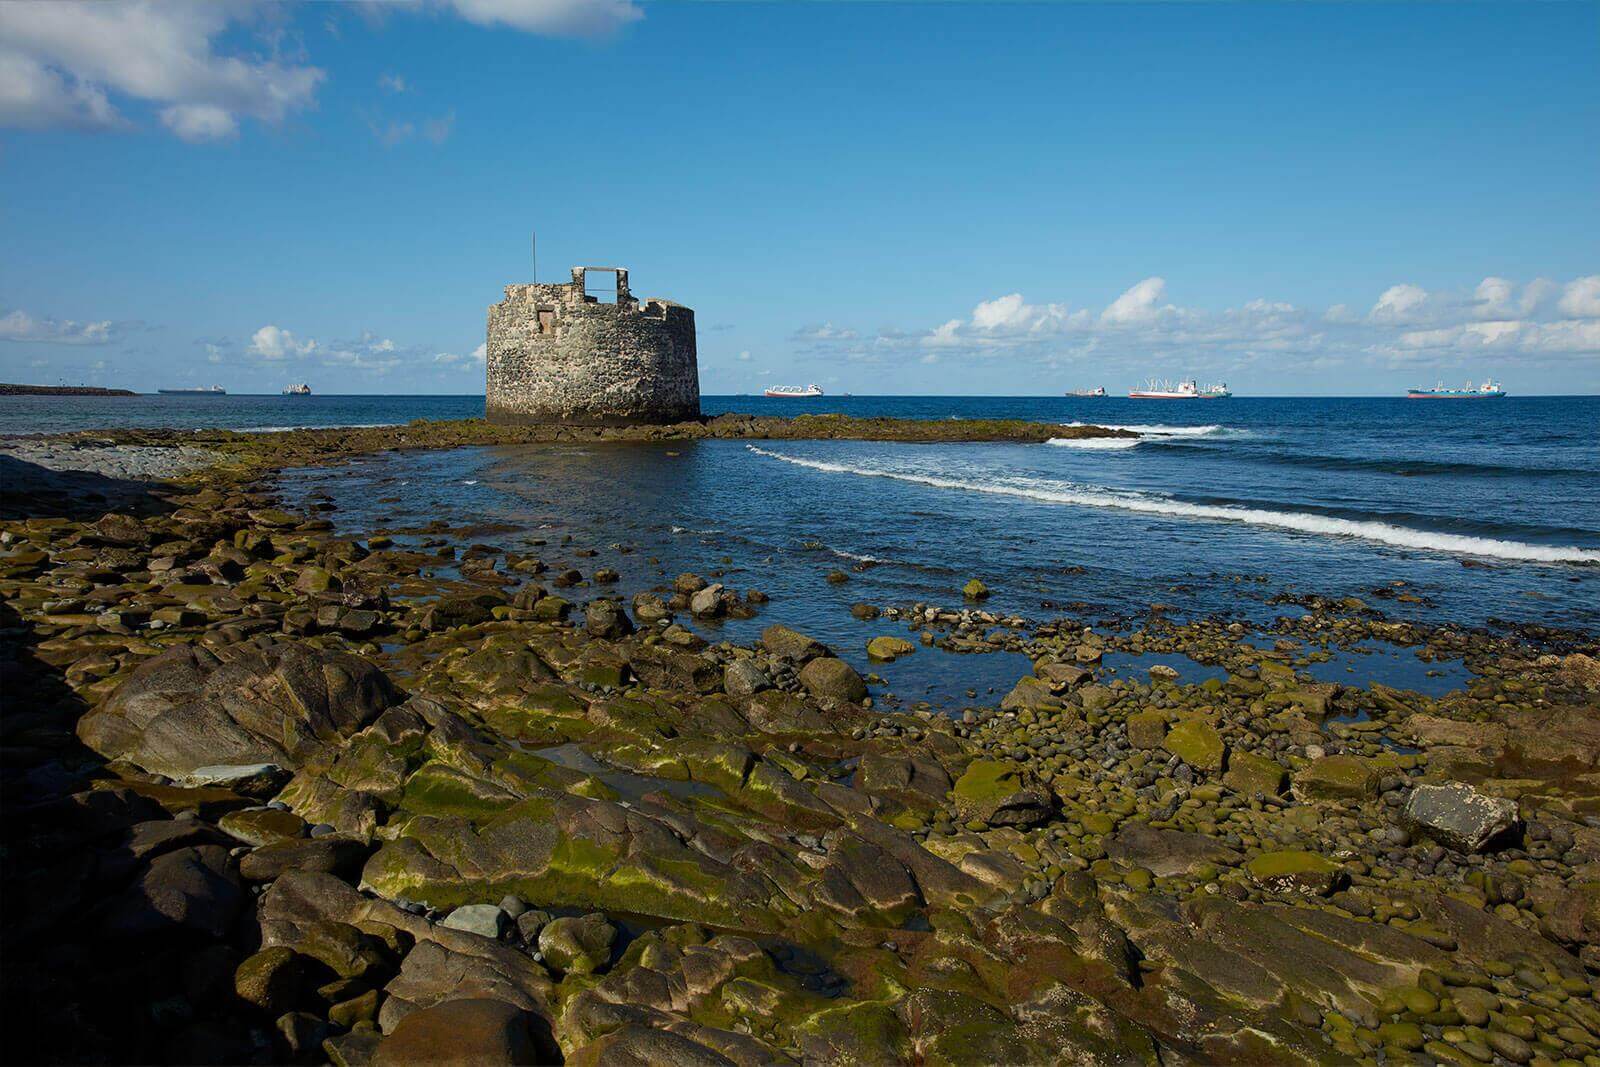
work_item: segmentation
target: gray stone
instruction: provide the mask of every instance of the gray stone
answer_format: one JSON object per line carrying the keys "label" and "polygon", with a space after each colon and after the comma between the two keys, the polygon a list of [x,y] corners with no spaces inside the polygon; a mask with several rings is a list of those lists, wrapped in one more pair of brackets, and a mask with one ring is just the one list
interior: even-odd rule
{"label": "gray stone", "polygon": [[1440,785],[1420,785],[1412,791],[1402,812],[1402,822],[1413,831],[1427,835],[1440,844],[1457,852],[1474,853],[1482,851],[1494,840],[1517,824],[1517,805],[1509,799],[1489,797],[1462,783],[1452,782]]}
{"label": "gray stone", "polygon": [[585,609],[585,630],[593,636],[606,639],[614,639],[626,636],[634,631],[633,625],[620,604],[615,601],[602,599],[590,602]]}
{"label": "gray stone", "polygon": [[544,926],[551,921],[551,914],[541,909],[531,909],[523,912],[516,917],[516,925],[519,937],[525,944],[536,945],[538,935]]}
{"label": "gray stone", "polygon": [[448,928],[477,934],[497,940],[502,936],[510,922],[510,918],[503,909],[496,905],[476,904],[456,908],[439,924]]}
{"label": "gray stone", "polygon": [[723,597],[724,587],[719,583],[713,583],[693,594],[690,601],[690,611],[697,617],[707,618],[721,615],[725,609]]}
{"label": "gray stone", "polygon": [[764,648],[774,656],[792,660],[802,663],[828,653],[826,647],[817,641],[786,626],[775,624],[763,630],[761,641]]}
{"label": "gray stone", "polygon": [[754,660],[742,659],[728,664],[724,671],[723,688],[731,697],[742,698],[772,688],[772,681]]}

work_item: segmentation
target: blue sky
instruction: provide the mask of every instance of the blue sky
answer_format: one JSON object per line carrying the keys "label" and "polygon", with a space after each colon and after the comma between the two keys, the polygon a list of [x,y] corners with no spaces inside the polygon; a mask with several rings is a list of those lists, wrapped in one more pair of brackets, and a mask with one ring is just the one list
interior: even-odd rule
{"label": "blue sky", "polygon": [[639,295],[664,295],[696,308],[704,391],[752,391],[772,382],[820,382],[833,391],[1046,394],[1100,383],[1117,392],[1152,374],[1226,379],[1240,393],[1388,394],[1417,383],[1495,374],[1514,392],[1600,392],[1600,4],[774,4],[479,0],[328,5],[0,3],[0,380],[154,387],[217,382],[242,393],[308,380],[318,392],[481,392],[484,313],[505,284],[529,279],[528,230],[538,228],[540,277],[551,281],[577,262],[627,265]]}

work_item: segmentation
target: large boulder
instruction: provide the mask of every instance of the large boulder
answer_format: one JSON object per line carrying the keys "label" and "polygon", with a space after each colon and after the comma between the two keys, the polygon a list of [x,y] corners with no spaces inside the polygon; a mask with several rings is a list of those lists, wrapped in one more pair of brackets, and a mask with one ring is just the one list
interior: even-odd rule
{"label": "large boulder", "polygon": [[372,1061],[373,1067],[481,1067],[545,1063],[548,1054],[541,1051],[530,1032],[528,1014],[514,1005],[498,1000],[482,998],[448,1001],[408,1014],[378,1047]]}
{"label": "large boulder", "polygon": [[1485,796],[1466,784],[1452,782],[1439,785],[1420,785],[1413,789],[1402,812],[1402,820],[1412,830],[1430,837],[1447,848],[1464,853],[1478,853],[1517,824],[1517,805],[1509,799]]}
{"label": "large boulder", "polygon": [[825,656],[811,660],[799,673],[799,681],[817,698],[859,704],[868,694],[864,680],[850,665],[839,659]]}
{"label": "large boulder", "polygon": [[217,764],[271,763],[291,769],[323,745],[350,737],[401,697],[380,668],[357,656],[298,643],[282,642],[263,647],[249,646],[218,653],[192,645],[178,646],[142,665],[103,705],[79,719],[77,733],[87,746],[109,759],[124,759],[151,773],[177,778]]}
{"label": "large boulder", "polygon": [[958,811],[964,818],[980,820],[989,825],[1029,826],[1045,820],[1051,812],[1051,798],[1043,789],[1025,784],[1018,765],[1005,761],[980,759],[972,762],[953,786],[952,793]]}
{"label": "large boulder", "polygon": [[634,632],[633,624],[626,614],[621,604],[613,600],[602,599],[589,602],[585,609],[585,630],[593,636],[605,639],[618,639]]}
{"label": "large boulder", "polygon": [[110,936],[170,935],[182,929],[213,938],[222,936],[231,926],[244,899],[236,874],[231,869],[227,850],[217,845],[204,845],[179,849],[156,857],[128,889],[111,901],[101,918],[101,931]]}
{"label": "large boulder", "polygon": [[762,633],[761,642],[764,648],[774,656],[800,662],[804,662],[827,654],[827,649],[819,642],[786,626],[775,624],[766,628]]}

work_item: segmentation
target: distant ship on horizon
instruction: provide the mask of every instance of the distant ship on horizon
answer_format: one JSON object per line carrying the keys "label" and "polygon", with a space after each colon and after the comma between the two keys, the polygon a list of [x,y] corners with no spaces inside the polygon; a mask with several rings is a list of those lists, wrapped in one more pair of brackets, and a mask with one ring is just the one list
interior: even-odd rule
{"label": "distant ship on horizon", "polygon": [[1418,399],[1450,399],[1501,398],[1507,395],[1502,386],[1491,378],[1487,378],[1476,388],[1470,380],[1461,388],[1447,388],[1441,380],[1433,389],[1414,388],[1408,391],[1407,398]]}
{"label": "distant ship on horizon", "polygon": [[1103,397],[1107,396],[1107,391],[1103,386],[1099,386],[1092,389],[1079,389],[1067,391],[1064,395],[1071,397]]}
{"label": "distant ship on horizon", "polygon": [[820,387],[814,384],[809,384],[805,386],[770,386],[765,391],[764,396],[768,398],[781,398],[792,399],[821,397],[825,394]]}
{"label": "distant ship on horizon", "polygon": [[1233,396],[1224,382],[1200,387],[1194,378],[1183,380],[1175,384],[1167,380],[1150,379],[1144,388],[1132,390],[1127,395],[1131,398],[1156,399],[1221,399]]}
{"label": "distant ship on horizon", "polygon": [[215,385],[208,387],[166,388],[158,389],[158,394],[165,395],[226,395],[226,391],[221,385]]}
{"label": "distant ship on horizon", "polygon": [[308,383],[296,383],[284,387],[282,390],[282,395],[289,396],[310,396],[312,391]]}

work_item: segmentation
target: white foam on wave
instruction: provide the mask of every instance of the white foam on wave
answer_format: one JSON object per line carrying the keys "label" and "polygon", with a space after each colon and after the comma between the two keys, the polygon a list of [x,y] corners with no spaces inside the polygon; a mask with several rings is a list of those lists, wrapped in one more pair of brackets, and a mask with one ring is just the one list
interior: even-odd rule
{"label": "white foam on wave", "polygon": [[1397,547],[1532,562],[1600,564],[1600,551],[1570,546],[1546,546],[1514,541],[1420,530],[1372,520],[1357,520],[1306,513],[1275,511],[1241,506],[1195,504],[1133,491],[1120,492],[1100,487],[1082,487],[1036,479],[1012,481],[974,481],[927,474],[860,467],[781,454],[752,445],[745,446],[756,454],[819,471],[889,479],[949,489],[977,492],[1087,507],[1108,508],[1167,517],[1226,521],[1313,534],[1359,538]]}
{"label": "white foam on wave", "polygon": [[1048,445],[1087,450],[1121,450],[1136,447],[1141,443],[1140,438],[1121,438],[1106,437],[1102,438],[1052,438],[1045,441]]}
{"label": "white foam on wave", "polygon": [[1192,436],[1207,436],[1228,433],[1243,433],[1219,424],[1189,426],[1158,424],[1128,424],[1120,425],[1104,423],[1085,424],[1081,421],[1064,424],[1070,427],[1081,427],[1087,425],[1095,425],[1107,429],[1129,431],[1151,436],[1183,437]]}
{"label": "white foam on wave", "polygon": [[855,553],[846,550],[829,547],[828,551],[839,558],[849,559],[864,563],[877,564],[886,563],[891,561],[868,554]]}

